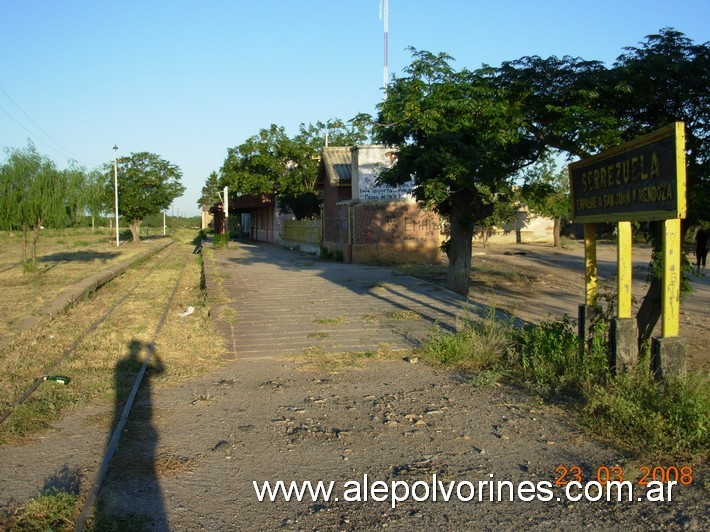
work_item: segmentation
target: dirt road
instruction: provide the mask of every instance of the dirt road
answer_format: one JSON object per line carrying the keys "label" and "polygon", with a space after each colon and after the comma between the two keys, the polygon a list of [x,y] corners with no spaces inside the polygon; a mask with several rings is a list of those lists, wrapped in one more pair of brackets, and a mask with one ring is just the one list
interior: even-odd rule
{"label": "dirt road", "polygon": [[[566,248],[556,249],[541,245],[492,245],[485,248],[474,248],[474,281],[470,291],[470,298],[482,304],[490,305],[510,313],[524,320],[537,323],[543,319],[555,319],[567,314],[576,319],[578,305],[584,302],[584,256],[581,244],[574,242]],[[710,372],[710,352],[707,348],[710,337],[710,277],[691,276],[690,283],[693,290],[682,300],[680,320],[680,336],[685,343],[688,357],[688,368]],[[616,294],[616,249],[615,245],[599,243],[597,250],[601,303],[608,297]],[[647,246],[635,246],[633,252],[633,314],[637,312],[648,287],[648,277],[651,249]],[[656,335],[660,337],[660,325],[656,330]]]}

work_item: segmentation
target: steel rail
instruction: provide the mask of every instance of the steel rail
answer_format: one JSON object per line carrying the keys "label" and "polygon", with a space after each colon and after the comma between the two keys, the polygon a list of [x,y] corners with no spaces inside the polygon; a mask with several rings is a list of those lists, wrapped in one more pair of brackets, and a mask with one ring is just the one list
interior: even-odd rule
{"label": "steel rail", "polygon": [[[46,379],[50,375],[73,354],[87,336],[92,333],[125,302],[132,293],[144,282],[142,278],[122,297],[117,301],[97,320],[78,337],[75,341],[54,364],[45,370],[42,375],[36,378],[28,389],[24,391],[20,397],[0,414],[0,425],[7,419],[18,406],[31,396],[31,395]],[[172,256],[176,248],[172,248],[168,254],[161,259],[158,263],[154,264],[149,273],[152,273],[171,256]]]}

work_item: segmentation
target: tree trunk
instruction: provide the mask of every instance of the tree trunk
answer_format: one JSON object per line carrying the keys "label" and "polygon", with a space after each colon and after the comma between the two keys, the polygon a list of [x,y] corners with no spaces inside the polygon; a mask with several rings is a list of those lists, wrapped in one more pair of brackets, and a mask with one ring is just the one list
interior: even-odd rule
{"label": "tree trunk", "polygon": [[637,320],[639,335],[639,348],[650,339],[654,329],[661,316],[662,306],[662,279],[656,276],[652,276],[647,292],[637,314]]}
{"label": "tree trunk", "polygon": [[34,232],[33,235],[31,248],[32,260],[32,268],[35,269],[37,261],[37,254],[36,250],[37,244],[38,239],[42,225],[42,220],[38,220],[34,228]]}
{"label": "tree trunk", "polygon": [[136,243],[140,242],[140,228],[142,221],[143,220],[134,220],[129,224],[132,235],[133,242]]}
{"label": "tree trunk", "polygon": [[561,246],[561,218],[554,218],[553,235],[553,247],[557,248]]}
{"label": "tree trunk", "polygon": [[22,262],[25,267],[27,264],[27,255],[28,233],[28,229],[27,224],[23,222],[22,227]]}
{"label": "tree trunk", "polygon": [[447,272],[447,288],[465,297],[468,296],[471,266],[472,242],[474,229],[471,215],[472,199],[467,194],[457,193],[452,200],[452,205],[450,217],[450,238],[447,249],[449,264]]}

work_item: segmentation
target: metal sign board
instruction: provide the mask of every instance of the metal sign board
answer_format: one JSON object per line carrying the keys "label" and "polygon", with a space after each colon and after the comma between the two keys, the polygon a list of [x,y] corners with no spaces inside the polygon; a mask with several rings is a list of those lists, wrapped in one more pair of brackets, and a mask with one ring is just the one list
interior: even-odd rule
{"label": "metal sign board", "polygon": [[684,122],[677,122],[655,132],[570,165],[569,169],[573,220],[582,223],[628,221],[645,221],[684,218],[686,207]]}

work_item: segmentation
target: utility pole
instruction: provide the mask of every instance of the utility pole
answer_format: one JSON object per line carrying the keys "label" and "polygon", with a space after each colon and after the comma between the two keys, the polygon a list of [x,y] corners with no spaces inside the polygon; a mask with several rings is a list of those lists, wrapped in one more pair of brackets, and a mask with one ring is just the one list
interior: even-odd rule
{"label": "utility pole", "polygon": [[115,214],[116,236],[116,246],[119,247],[120,246],[119,233],[119,224],[118,201],[117,173],[117,152],[118,148],[115,144],[113,148],[115,153],[114,164],[114,185],[115,207]]}
{"label": "utility pole", "polygon": [[224,189],[223,193],[224,197],[224,203],[225,225],[225,234],[229,234],[228,220],[229,216],[228,193],[228,186],[225,186]]}
{"label": "utility pole", "polygon": [[380,14],[384,24],[384,62],[383,77],[384,97],[386,100],[388,81],[388,0],[381,0],[380,8],[381,12]]}

